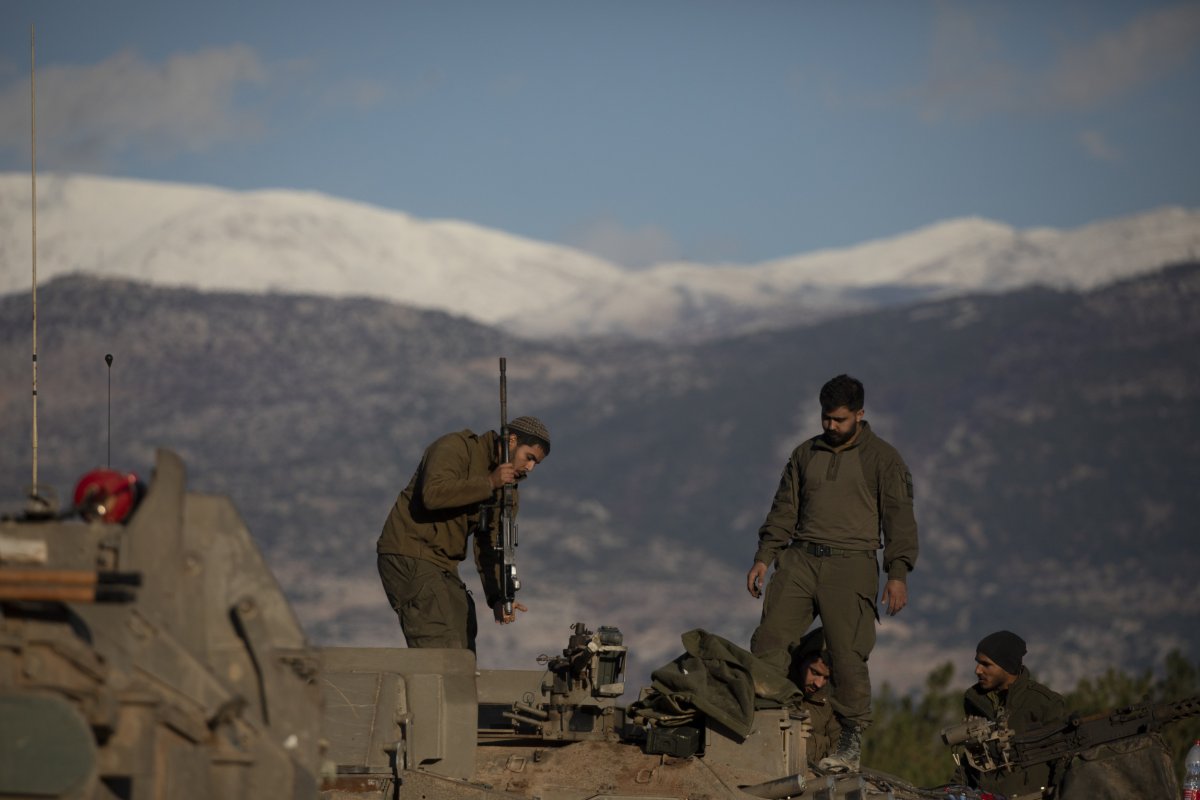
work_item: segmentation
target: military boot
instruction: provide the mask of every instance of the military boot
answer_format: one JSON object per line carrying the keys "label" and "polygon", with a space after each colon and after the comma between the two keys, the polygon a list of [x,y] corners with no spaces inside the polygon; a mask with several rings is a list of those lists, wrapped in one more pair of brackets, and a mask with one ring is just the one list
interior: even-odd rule
{"label": "military boot", "polygon": [[818,766],[823,770],[834,773],[857,772],[860,768],[861,744],[863,728],[851,721],[843,719],[841,723],[841,731],[836,748],[830,755],[820,761]]}

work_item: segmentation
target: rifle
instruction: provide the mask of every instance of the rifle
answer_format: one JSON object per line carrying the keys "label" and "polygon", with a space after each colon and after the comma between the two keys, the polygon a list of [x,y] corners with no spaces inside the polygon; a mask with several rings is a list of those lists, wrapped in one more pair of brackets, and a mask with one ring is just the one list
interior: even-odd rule
{"label": "rifle", "polygon": [[[501,490],[498,551],[501,557],[499,585],[506,615],[512,615],[516,592],[520,589],[520,582],[517,577],[515,559],[515,550],[517,546],[517,529],[514,510],[514,493],[515,483],[505,483]],[[506,374],[506,358],[499,357],[500,378],[501,440],[501,463],[510,463],[509,431],[507,421]]]}
{"label": "rifle", "polygon": [[1083,717],[1076,712],[1069,715],[1065,722],[1049,723],[1019,734],[1012,731],[1004,718],[993,721],[976,716],[944,729],[941,734],[945,744],[962,748],[954,754],[955,761],[961,764],[963,758],[978,772],[1009,771],[1026,769],[1037,764],[1069,759],[1099,745],[1139,735],[1156,732],[1175,720],[1200,715],[1200,695],[1174,702],[1154,703],[1147,702]]}

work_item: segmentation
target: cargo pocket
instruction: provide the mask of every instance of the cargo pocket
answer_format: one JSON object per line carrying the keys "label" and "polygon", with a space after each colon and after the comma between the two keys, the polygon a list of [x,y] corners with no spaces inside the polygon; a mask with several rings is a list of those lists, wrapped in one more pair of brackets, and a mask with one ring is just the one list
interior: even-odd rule
{"label": "cargo pocket", "polygon": [[448,586],[445,582],[432,577],[426,577],[401,610],[403,628],[410,647],[463,647],[462,634],[447,624],[453,617],[453,611],[448,593]]}
{"label": "cargo pocket", "polygon": [[865,661],[873,649],[876,642],[876,624],[879,620],[878,609],[874,594],[866,595],[860,593],[858,597],[860,608],[859,618],[855,630],[853,642],[853,650]]}
{"label": "cargo pocket", "polygon": [[879,572],[877,564],[872,559],[869,568],[863,570],[860,583],[857,590],[859,607],[859,617],[854,636],[853,645],[855,652],[865,661],[874,647],[876,640],[876,625],[880,619],[877,601],[879,590]]}

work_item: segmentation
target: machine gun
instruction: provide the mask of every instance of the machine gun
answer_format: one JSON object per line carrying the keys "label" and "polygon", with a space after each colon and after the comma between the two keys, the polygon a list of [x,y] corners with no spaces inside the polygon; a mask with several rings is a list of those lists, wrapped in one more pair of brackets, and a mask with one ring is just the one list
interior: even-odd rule
{"label": "machine gun", "polygon": [[502,716],[513,720],[514,730],[535,729],[541,738],[554,741],[619,740],[624,727],[624,710],[615,704],[625,690],[624,675],[627,652],[621,631],[613,626],[600,626],[594,633],[582,621],[573,624],[568,644],[560,656],[551,657],[543,654],[536,659],[546,670],[539,697],[530,696],[514,703]]}
{"label": "machine gun", "polygon": [[[520,588],[520,582],[517,576],[515,558],[515,550],[517,546],[517,528],[514,505],[514,483],[508,482],[501,489],[498,549],[500,557],[499,589],[505,615],[512,615],[516,593]],[[506,378],[506,358],[499,357],[501,426],[500,430],[502,463],[508,463],[511,459],[507,418]]]}
{"label": "machine gun", "polygon": [[1178,701],[1165,703],[1144,703],[1086,716],[1072,713],[1065,722],[1046,724],[1017,735],[1009,726],[1005,717],[994,721],[972,716],[963,722],[943,729],[941,735],[944,743],[955,748],[954,760],[961,765],[964,760],[978,772],[1010,771],[1028,768],[1037,764],[1069,759],[1099,745],[1161,730],[1166,725],[1176,720],[1200,714],[1200,695]]}

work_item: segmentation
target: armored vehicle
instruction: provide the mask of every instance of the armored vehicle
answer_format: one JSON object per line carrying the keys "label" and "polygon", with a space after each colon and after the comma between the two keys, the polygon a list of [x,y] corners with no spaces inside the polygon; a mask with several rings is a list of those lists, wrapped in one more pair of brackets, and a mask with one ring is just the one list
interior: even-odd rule
{"label": "armored vehicle", "polygon": [[[0,519],[0,798],[79,798],[83,800],[160,800],[292,798],[411,800],[721,800],[796,797],[810,800],[947,797],[947,787],[925,790],[872,770],[840,775],[821,774],[807,763],[808,720],[794,705],[774,701],[723,651],[721,640],[697,632],[677,666],[704,690],[687,696],[648,686],[629,706],[621,706],[627,648],[620,629],[577,622],[560,653],[536,659],[537,670],[480,670],[470,650],[312,647],[230,500],[186,491],[185,467],[177,454],[162,450],[147,488],[134,477],[105,471],[85,477],[65,511],[36,496],[22,512]],[[954,734],[996,769],[1036,756],[1029,748],[1009,747],[1003,732],[971,730]],[[955,797],[981,796],[959,786]]]}
{"label": "armored vehicle", "polygon": [[60,512],[42,497],[32,497],[24,515],[0,521],[0,797],[77,798],[242,798],[313,797],[318,793],[321,744],[320,662],[229,499],[186,492],[184,464],[174,453],[160,450],[149,489],[133,508],[138,483],[106,473],[81,482],[74,505]]}
{"label": "armored vehicle", "polygon": [[626,650],[620,630],[576,624],[562,653],[530,671],[479,671],[470,651],[312,647],[229,498],[187,492],[183,460],[164,449],[142,498],[134,478],[105,473],[84,481],[66,511],[38,501],[0,524],[0,797],[109,798],[287,798],[339,797],[551,798],[724,796],[749,788],[761,796],[783,796],[762,784],[803,771],[804,721],[785,709],[757,711],[743,736],[689,719],[672,727],[637,725],[616,702],[622,694]]}

